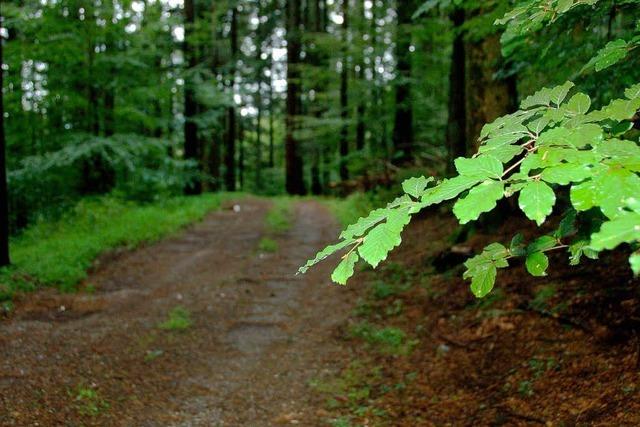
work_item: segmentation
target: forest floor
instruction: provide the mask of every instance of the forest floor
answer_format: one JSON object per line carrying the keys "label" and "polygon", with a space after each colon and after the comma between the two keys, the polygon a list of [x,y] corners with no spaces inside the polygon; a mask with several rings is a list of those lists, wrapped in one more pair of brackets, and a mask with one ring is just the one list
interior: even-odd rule
{"label": "forest floor", "polygon": [[[380,271],[361,271],[347,288],[329,285],[330,260],[302,276],[294,276],[297,267],[337,235],[338,227],[329,211],[319,201],[295,200],[290,227],[275,234],[269,228],[270,201],[249,197],[230,204],[172,238],[134,251],[114,252],[101,258],[77,295],[44,290],[16,298],[14,311],[0,323],[0,425],[14,426],[253,426],[288,425],[318,426],[545,425],[640,425],[640,303],[638,281],[631,278],[623,254],[611,253],[600,262],[569,269],[560,255],[553,257],[550,276],[532,279],[517,265],[499,275],[497,290],[488,298],[476,301],[461,278],[461,261],[448,251],[456,224],[445,214],[415,221],[404,234],[404,243]],[[477,252],[487,242],[506,239],[523,225],[514,221],[490,232],[474,234],[464,245]]]}
{"label": "forest floor", "polygon": [[49,289],[17,299],[12,317],[0,323],[0,425],[16,426],[91,425],[151,426],[258,426],[282,423],[315,424],[319,397],[309,393],[308,380],[319,373],[336,369],[343,355],[339,340],[334,339],[333,330],[348,317],[350,306],[339,288],[329,285],[330,265],[326,265],[304,276],[294,276],[298,266],[336,235],[338,228],[329,211],[318,202],[305,201],[296,203],[291,228],[276,237],[277,251],[269,253],[258,250],[262,238],[267,234],[265,219],[270,203],[256,198],[238,201],[239,213],[229,205],[176,237],[132,252],[115,253],[102,258],[86,283],[94,293],[60,294]]}

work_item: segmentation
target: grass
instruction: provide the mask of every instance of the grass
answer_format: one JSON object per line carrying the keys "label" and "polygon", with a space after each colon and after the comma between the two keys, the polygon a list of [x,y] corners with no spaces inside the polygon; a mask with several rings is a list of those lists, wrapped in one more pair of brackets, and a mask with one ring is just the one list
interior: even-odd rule
{"label": "grass", "polygon": [[342,415],[327,420],[328,424],[334,426],[349,426],[356,425],[351,422],[353,417],[364,417],[375,414],[381,417],[386,416],[383,409],[375,407],[374,398],[384,392],[384,377],[382,368],[378,366],[372,367],[370,360],[353,360],[337,377],[323,379],[319,378],[311,380],[309,384],[315,391],[322,394],[327,398],[326,403],[327,410],[342,412]]}
{"label": "grass", "polygon": [[278,248],[278,243],[274,240],[270,238],[266,237],[265,237],[260,240],[258,247],[259,246],[259,251],[270,253],[277,252]]}
{"label": "grass", "polygon": [[394,327],[388,327],[378,328],[366,322],[362,322],[353,326],[350,331],[350,335],[356,338],[362,339],[370,345],[376,347],[382,352],[388,354],[404,355],[410,353],[413,347],[416,343],[412,340],[408,340],[407,336],[404,331]]}
{"label": "grass", "polygon": [[73,394],[76,406],[81,415],[96,416],[109,409],[110,405],[103,399],[99,395],[97,391],[91,388],[83,387],[78,387]]}
{"label": "grass", "polygon": [[273,199],[273,205],[268,212],[265,219],[267,227],[267,231],[272,234],[280,234],[286,232],[292,227],[293,219],[293,214],[292,201],[288,198],[281,197]]}
{"label": "grass", "polygon": [[0,270],[0,301],[11,299],[15,291],[29,291],[43,285],[57,287],[64,291],[74,291],[78,283],[87,277],[87,271],[98,256],[106,251],[120,247],[134,248],[143,243],[156,241],[179,230],[186,225],[202,219],[207,213],[220,207],[222,201],[239,195],[221,194],[205,194],[198,197],[178,197],[143,205],[123,201],[110,197],[83,200],[65,217],[56,221],[43,221],[32,226],[11,241],[13,266]]}
{"label": "grass", "polygon": [[377,203],[371,196],[365,193],[354,193],[343,199],[328,199],[324,200],[325,206],[326,204],[342,226],[345,227],[355,222],[361,217],[368,216],[369,212],[376,208],[381,203]]}
{"label": "grass", "polygon": [[170,311],[169,315],[167,320],[159,324],[158,327],[164,330],[175,331],[180,331],[185,330],[191,327],[193,323],[191,319],[190,313],[185,307],[177,306]]}

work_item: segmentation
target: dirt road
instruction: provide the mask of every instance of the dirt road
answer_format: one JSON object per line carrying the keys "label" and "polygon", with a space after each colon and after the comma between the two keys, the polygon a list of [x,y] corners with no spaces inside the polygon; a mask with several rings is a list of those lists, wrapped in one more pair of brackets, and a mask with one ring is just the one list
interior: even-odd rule
{"label": "dirt road", "polygon": [[[347,357],[336,334],[336,326],[345,320],[352,305],[353,294],[328,283],[330,265],[326,264],[304,276],[293,276],[298,266],[324,244],[336,237],[337,227],[329,213],[318,202],[297,202],[293,227],[279,238],[279,250],[271,255],[258,252],[258,243],[264,234],[264,217],[270,204],[264,200],[250,199],[239,202],[240,212],[227,209],[210,215],[205,221],[164,242],[105,258],[86,282],[97,291],[65,296],[49,290],[25,297],[10,320],[0,321],[0,425],[15,426],[39,425],[188,426],[216,426],[323,425],[321,403],[309,387],[308,381],[321,373],[338,369]],[[190,314],[194,325],[182,331],[158,328],[175,306],[183,306]]]}

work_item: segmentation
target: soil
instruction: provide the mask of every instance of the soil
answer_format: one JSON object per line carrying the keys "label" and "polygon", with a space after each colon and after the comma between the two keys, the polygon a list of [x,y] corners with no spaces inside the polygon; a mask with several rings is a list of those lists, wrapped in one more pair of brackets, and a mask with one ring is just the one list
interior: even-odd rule
{"label": "soil", "polygon": [[[437,213],[427,220],[415,221],[404,234],[404,243],[382,270],[361,275],[358,291],[369,310],[348,320],[351,325],[367,322],[376,326],[399,328],[407,333],[414,349],[407,355],[385,354],[364,341],[354,347],[352,359],[363,361],[366,370],[380,369],[375,376],[362,377],[360,387],[366,382],[367,399],[358,401],[334,394],[333,400],[348,402],[336,411],[354,426],[639,426],[640,419],[640,280],[633,278],[627,262],[628,250],[603,254],[600,261],[585,261],[578,267],[569,267],[567,256],[560,253],[552,255],[548,277],[531,277],[517,261],[509,269],[499,271],[495,292],[480,301],[472,297],[468,282],[462,280],[463,267],[460,261],[438,272],[434,264],[451,254],[452,236],[456,235],[457,224],[453,218]],[[530,235],[540,231],[524,221],[510,221],[491,231],[478,232],[463,244],[473,255],[492,242],[507,242],[520,230],[528,230]],[[371,297],[376,283],[401,283],[403,292],[382,299]],[[353,368],[348,368],[338,377],[353,376]],[[402,309],[389,311],[389,306]]]}
{"label": "soil", "polygon": [[[229,207],[168,240],[131,252],[112,253],[98,261],[85,286],[96,291],[63,295],[50,290],[27,295],[18,300],[11,317],[0,322],[0,426],[271,426],[284,425],[339,426],[640,426],[640,283],[630,275],[624,251],[607,254],[601,261],[570,268],[561,253],[553,254],[549,277],[533,278],[519,264],[499,273],[496,289],[487,299],[476,300],[461,277],[463,257],[479,252],[486,243],[508,241],[518,229],[536,230],[523,222],[511,221],[489,232],[476,232],[456,251],[450,251],[457,226],[451,217],[433,212],[428,219],[415,220],[403,235],[404,243],[379,271],[361,271],[347,288],[331,286],[328,280],[333,261],[325,262],[302,277],[293,275],[299,265],[337,235],[337,225],[322,205],[312,201],[297,201],[292,229],[278,237],[278,251],[269,255],[258,250],[269,202],[258,199],[244,199],[238,213]],[[403,330],[407,337],[401,351],[389,351],[353,334],[355,325]],[[192,326],[183,330],[167,330],[159,327],[177,305],[191,313]],[[381,282],[397,288],[392,294],[374,294]]]}
{"label": "soil", "polygon": [[[336,327],[345,320],[350,310],[349,298],[329,283],[330,265],[325,265],[303,276],[295,276],[298,266],[337,235],[338,228],[328,211],[317,202],[297,202],[292,229],[277,238],[279,250],[271,255],[257,251],[260,239],[265,235],[264,218],[270,203],[255,198],[237,202],[239,213],[228,207],[175,237],[135,251],[111,254],[101,259],[85,284],[96,292],[61,295],[51,290],[23,296],[10,319],[0,322],[0,426],[76,426],[80,425],[147,426],[262,426],[284,424],[320,425],[318,396],[309,391],[308,380],[336,369],[343,353],[340,340],[334,338]],[[165,330],[158,327],[177,305],[189,311],[193,325],[185,330]]]}

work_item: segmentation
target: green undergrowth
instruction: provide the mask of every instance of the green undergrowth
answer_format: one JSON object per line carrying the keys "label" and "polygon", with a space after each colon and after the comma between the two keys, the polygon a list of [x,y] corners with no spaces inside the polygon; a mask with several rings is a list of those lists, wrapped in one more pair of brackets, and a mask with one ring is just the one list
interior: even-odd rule
{"label": "green undergrowth", "polygon": [[167,320],[159,324],[159,328],[164,330],[173,331],[178,331],[185,330],[191,327],[193,323],[191,319],[191,315],[189,311],[185,308],[181,306],[177,306],[169,312]]}
{"label": "green undergrowth", "polygon": [[290,230],[293,225],[294,217],[293,204],[295,199],[290,197],[282,196],[270,199],[272,204],[265,217],[265,231],[266,235],[262,237],[258,244],[258,250],[263,253],[274,253],[278,251],[279,246],[277,237]]}
{"label": "green undergrowth", "polygon": [[293,208],[292,199],[284,197],[273,198],[273,204],[267,214],[265,219],[267,227],[267,231],[271,234],[281,234],[291,229],[293,222]]}
{"label": "green undergrowth", "polygon": [[361,217],[365,216],[372,210],[385,204],[380,197],[371,193],[354,193],[344,198],[336,198],[324,199],[323,201],[337,219],[341,226],[345,227],[356,221]]}
{"label": "green undergrowth", "polygon": [[278,248],[279,247],[278,242],[271,238],[265,237],[259,241],[259,242],[258,246],[259,250],[263,252],[272,253],[277,252]]}
{"label": "green undergrowth", "polygon": [[100,254],[119,247],[134,248],[143,243],[156,241],[173,233],[187,225],[202,219],[206,214],[219,208],[224,200],[240,197],[238,194],[219,193],[192,197],[178,197],[142,205],[110,197],[86,199],[77,204],[69,214],[57,221],[42,221],[27,229],[11,241],[12,260],[13,265],[0,271],[0,300],[9,300],[18,291],[31,291],[40,286],[52,286],[66,292],[76,290],[77,284],[87,277],[87,271]]}

